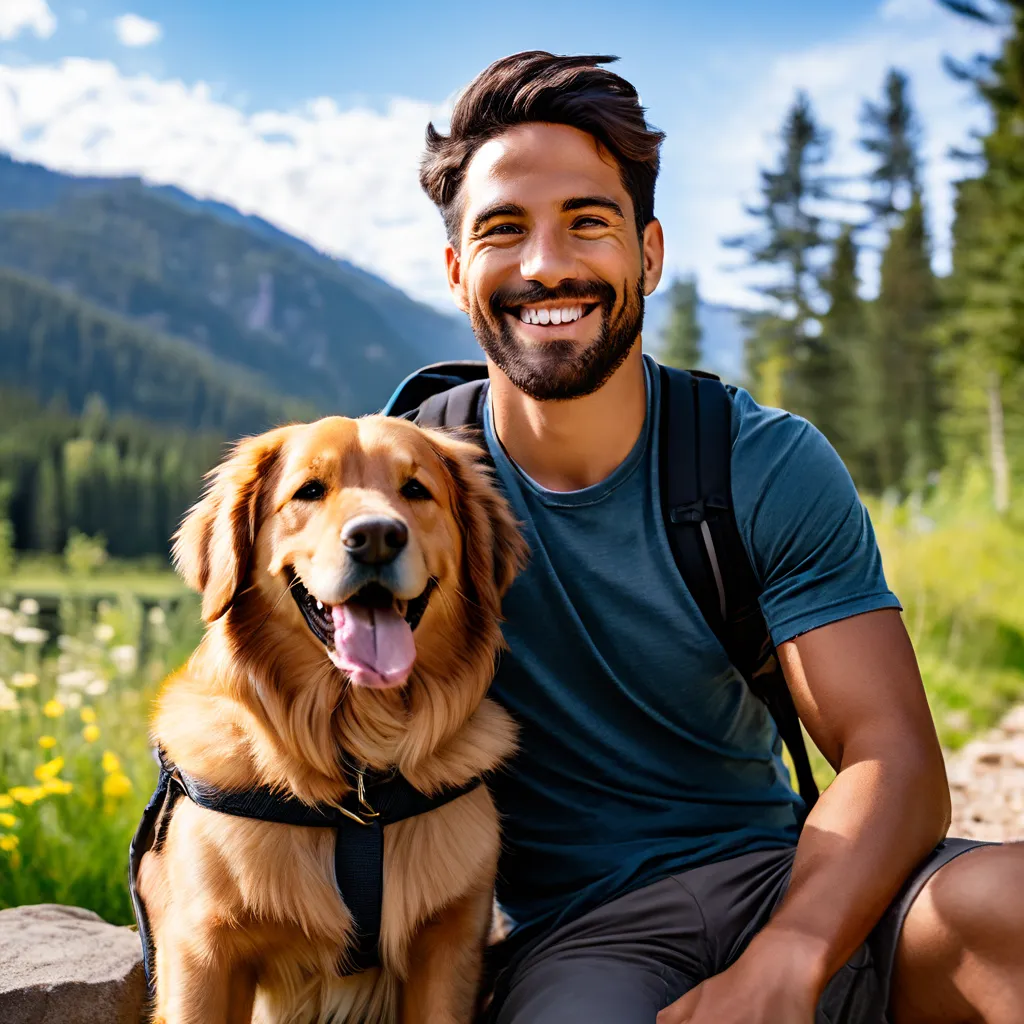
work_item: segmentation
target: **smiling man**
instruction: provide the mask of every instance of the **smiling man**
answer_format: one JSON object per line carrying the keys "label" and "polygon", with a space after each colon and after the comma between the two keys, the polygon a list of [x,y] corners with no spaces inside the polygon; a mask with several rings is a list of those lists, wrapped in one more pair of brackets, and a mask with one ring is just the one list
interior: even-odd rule
{"label": "smiling man", "polygon": [[870,522],[844,467],[823,437],[803,419],[757,405],[742,388],[732,393],[731,490],[739,534],[762,588],[760,603],[801,720],[839,776],[808,814],[790,784],[771,717],[738,675],[676,570],[660,511],[658,421],[663,394],[657,365],[641,353],[642,311],[662,272],[664,240],[653,206],[662,134],[648,127],[634,87],[601,66],[612,59],[529,52],[502,59],[482,73],[459,98],[447,136],[429,127],[421,181],[445,218],[450,289],[487,355],[488,392],[480,415],[487,449],[531,547],[531,562],[504,602],[506,651],[491,689],[521,726],[521,753],[493,786],[505,828],[498,897],[516,925],[491,1014],[501,1024],[876,1024],[880,1021],[1009,1024],[1024,1017],[1024,849],[944,839],[950,807],[941,754],[897,600],[887,588]]}

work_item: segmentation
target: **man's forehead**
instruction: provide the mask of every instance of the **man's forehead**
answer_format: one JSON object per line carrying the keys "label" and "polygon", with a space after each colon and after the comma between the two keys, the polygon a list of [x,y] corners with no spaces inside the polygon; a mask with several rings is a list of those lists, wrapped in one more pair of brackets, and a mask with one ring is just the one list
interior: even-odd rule
{"label": "man's forehead", "polygon": [[467,168],[463,184],[469,210],[478,210],[499,200],[515,201],[526,207],[529,201],[559,202],[572,197],[595,194],[629,199],[622,184],[619,167],[611,155],[593,136],[569,126],[537,123],[515,127],[484,143],[475,153]]}

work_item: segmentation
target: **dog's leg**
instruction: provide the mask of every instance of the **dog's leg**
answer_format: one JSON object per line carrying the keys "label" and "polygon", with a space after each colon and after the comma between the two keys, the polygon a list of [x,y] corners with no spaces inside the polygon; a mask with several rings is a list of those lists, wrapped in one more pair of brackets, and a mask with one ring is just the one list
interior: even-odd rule
{"label": "dog's leg", "polygon": [[231,972],[228,994],[228,1024],[252,1024],[253,1010],[257,985],[256,980],[256,973],[252,968],[239,966]]}
{"label": "dog's leg", "polygon": [[[229,1015],[234,990],[232,972],[226,962],[215,954],[213,943],[198,941],[196,936],[173,936],[165,931],[158,941],[158,962],[154,1024],[238,1024],[251,1018],[252,996],[248,1003],[249,1017]],[[244,985],[239,985],[239,993],[244,1001],[246,994]]]}
{"label": "dog's leg", "polygon": [[482,969],[482,953],[491,918],[492,894],[489,890],[469,894],[445,908],[414,938],[409,951],[409,974],[402,992],[402,1024],[470,1024],[475,1010]]}

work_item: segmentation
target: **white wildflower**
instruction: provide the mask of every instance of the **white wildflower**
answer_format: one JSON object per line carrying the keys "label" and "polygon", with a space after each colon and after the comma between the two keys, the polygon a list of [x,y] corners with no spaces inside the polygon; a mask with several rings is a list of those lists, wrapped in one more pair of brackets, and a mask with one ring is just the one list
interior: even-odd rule
{"label": "white wildflower", "polygon": [[33,616],[38,614],[40,609],[38,601],[31,598],[26,598],[21,601],[19,605],[19,609],[21,613],[27,616]]}
{"label": "white wildflower", "polygon": [[131,674],[137,667],[137,652],[135,647],[131,645],[122,645],[111,648],[110,653],[110,657],[118,671],[123,674]]}
{"label": "white wildflower", "polygon": [[159,606],[154,606],[149,609],[148,616],[148,620],[151,625],[158,626],[163,625],[166,621],[166,615],[164,609]]}
{"label": "white wildflower", "polygon": [[98,623],[94,629],[94,636],[97,641],[101,643],[108,643],[115,637],[115,630],[114,626],[108,623]]}
{"label": "white wildflower", "polygon": [[0,634],[6,635],[10,635],[16,627],[16,620],[14,612],[10,609],[5,607],[0,607]]}
{"label": "white wildflower", "polygon": [[18,711],[19,703],[16,693],[5,685],[0,685],[0,711]]}
{"label": "white wildflower", "polygon": [[26,645],[42,645],[48,638],[50,634],[46,631],[36,627],[26,626],[19,626],[14,629],[12,636],[16,642]]}
{"label": "white wildflower", "polygon": [[61,699],[67,708],[76,709],[80,708],[82,704],[82,694],[78,692],[69,692],[61,695]]}
{"label": "white wildflower", "polygon": [[95,673],[90,669],[79,669],[60,673],[57,677],[57,685],[62,688],[79,689],[83,689],[96,678]]}
{"label": "white wildflower", "polygon": [[96,678],[85,687],[85,693],[90,696],[98,696],[107,692],[108,688],[108,684],[106,680],[101,678]]}

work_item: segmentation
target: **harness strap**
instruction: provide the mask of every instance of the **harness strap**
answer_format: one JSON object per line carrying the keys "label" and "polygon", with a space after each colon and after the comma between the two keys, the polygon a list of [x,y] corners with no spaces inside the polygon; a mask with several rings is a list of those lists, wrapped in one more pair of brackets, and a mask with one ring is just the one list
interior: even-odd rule
{"label": "harness strap", "polygon": [[350,974],[378,966],[383,888],[383,827],[436,809],[479,787],[482,778],[429,795],[419,791],[399,773],[363,773],[355,791],[347,795],[340,805],[310,805],[265,786],[243,791],[220,790],[179,769],[159,750],[160,772],[156,790],[146,808],[130,847],[130,891],[144,953],[147,982],[153,987],[155,950],[145,909],[137,890],[137,876],[143,854],[161,843],[174,801],[182,794],[204,809],[240,817],[293,826],[335,828],[335,874],[337,886],[352,917],[355,935],[353,945],[340,954],[339,973]]}

